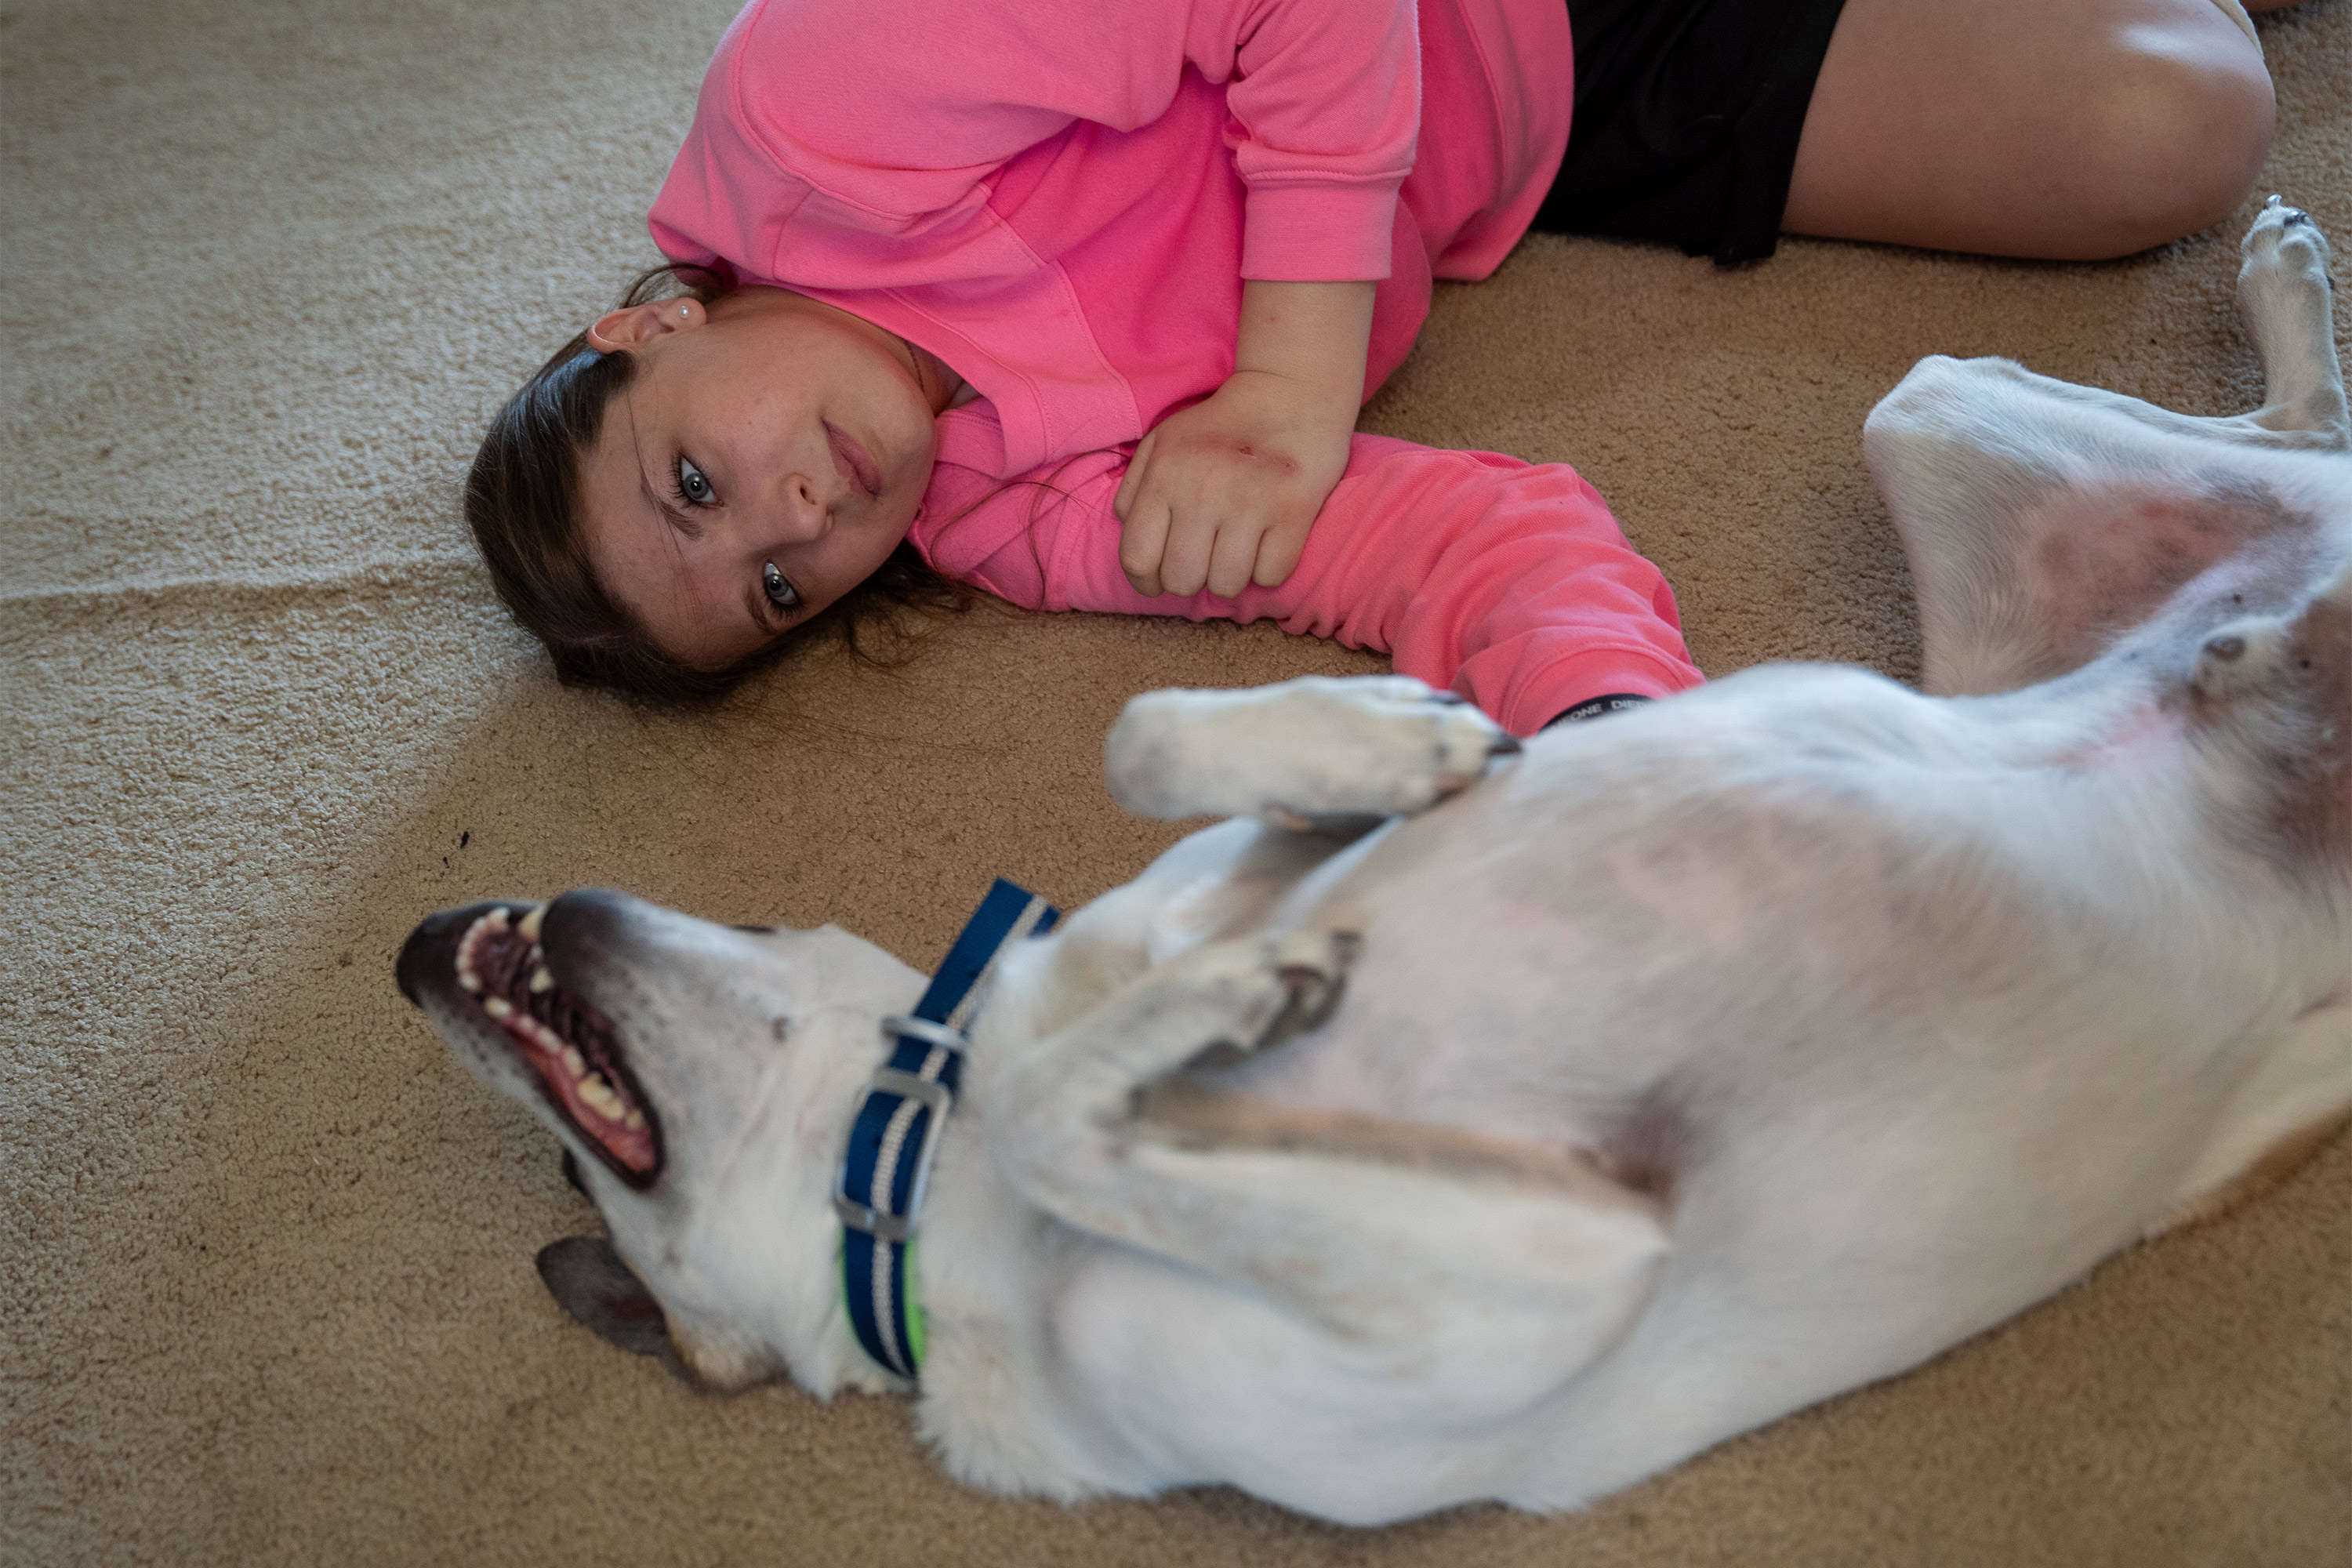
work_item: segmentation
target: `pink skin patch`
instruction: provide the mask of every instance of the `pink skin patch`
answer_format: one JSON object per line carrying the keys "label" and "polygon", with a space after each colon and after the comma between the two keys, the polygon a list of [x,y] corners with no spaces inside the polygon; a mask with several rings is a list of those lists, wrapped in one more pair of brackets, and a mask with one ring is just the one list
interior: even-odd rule
{"label": "pink skin patch", "polygon": [[[2255,704],[2287,722],[2247,730],[2231,743],[2252,747],[2245,763],[2271,779],[2273,792],[2266,828],[2303,855],[2342,856],[2352,817],[2352,605],[2346,604],[2343,579],[2314,596],[2330,531],[2264,489],[2214,478],[2116,476],[2063,488],[2019,514],[2022,535],[2018,587],[2048,634],[2061,669],[2088,662],[2126,633],[2133,633],[2150,670],[2176,675],[2062,760],[2064,765],[2102,768],[2143,760]],[[2219,702],[2207,701],[2189,685],[2199,647],[2216,627],[2247,616],[2287,617],[2294,645],[2272,679]]]}
{"label": "pink skin patch", "polygon": [[2057,766],[2094,771],[2144,764],[2154,754],[2177,749],[2188,731],[2185,705],[2174,701],[2152,700],[2137,705],[2116,717],[2113,724],[2087,742],[2055,758]]}
{"label": "pink skin patch", "polygon": [[2179,489],[2121,482],[2100,487],[2067,489],[2024,510],[2023,588],[2040,612],[2056,649],[2071,667],[2095,656],[2116,633],[2146,622],[2176,592],[2221,561],[2300,521],[2264,495],[2182,494]]}

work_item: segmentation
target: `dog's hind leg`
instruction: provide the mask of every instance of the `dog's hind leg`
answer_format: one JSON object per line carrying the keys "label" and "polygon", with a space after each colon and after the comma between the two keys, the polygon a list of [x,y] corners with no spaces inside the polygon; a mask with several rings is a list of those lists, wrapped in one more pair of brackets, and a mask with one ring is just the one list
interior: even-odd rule
{"label": "dog's hind leg", "polygon": [[2221,418],[2178,414],[2113,392],[2057,382],[2004,360],[1925,358],[1873,411],[1864,426],[1864,451],[1910,557],[1925,641],[1924,686],[1933,695],[1982,694],[2032,684],[2075,668],[2153,612],[2173,591],[2221,558],[2282,533],[2308,532],[2326,508],[2306,492],[2326,488],[2321,465],[2272,471],[2270,452],[2325,453],[2347,448],[2346,403],[2332,330],[2326,240],[2303,213],[2273,204],[2247,233],[2238,298],[2268,379],[2264,408]]}
{"label": "dog's hind leg", "polygon": [[2337,1004],[2316,1005],[2294,1020],[2268,1057],[2252,1067],[2218,1120],[2210,1139],[2166,1215],[2148,1229],[2150,1235],[2214,1218],[2285,1182],[2326,1144],[2352,1115],[2352,998]]}
{"label": "dog's hind leg", "polygon": [[2265,406],[2242,417],[2243,422],[2280,435],[2310,437],[2306,444],[2326,450],[2352,451],[2352,417],[2348,417],[2340,364],[2333,339],[2332,287],[2327,269],[2329,248],[2324,234],[2307,215],[2273,196],[2245,237],[2237,294],[2240,311],[2261,360],[2265,379]]}
{"label": "dog's hind leg", "polygon": [[1351,1118],[1303,1115],[1209,1093],[1171,1075],[1206,1054],[1257,1051],[1318,1026],[1336,1004],[1352,938],[1309,931],[1207,944],[1166,963],[976,1085],[993,1163],[1027,1199],[1067,1226],[1196,1268],[1265,1297],[1347,1345],[1435,1355],[1490,1353],[1497,1336],[1535,1341],[1495,1397],[1524,1403],[1600,1352],[1644,1300],[1667,1244],[1657,1203],[1566,1152]]}
{"label": "dog's hind leg", "polygon": [[[1999,358],[1957,362],[1937,355],[1923,361],[1880,406],[1892,412],[1908,404],[1928,407],[1958,396],[1971,405],[1963,417],[1945,421],[1962,429],[1979,422],[2001,426],[2010,409],[2031,410],[2032,417],[1989,450],[2090,454],[2117,445],[2116,433],[2068,426],[2069,407],[2122,416],[2160,433],[2278,449],[2318,451],[2352,450],[2352,435],[2334,338],[2328,241],[2309,216],[2273,196],[2242,239],[2236,303],[2264,374],[2264,404],[2251,413],[2219,416],[2186,415],[2110,390],[2059,381]],[[1912,380],[1935,366],[1956,367],[1984,383],[1951,389],[1939,383],[1905,396]]]}
{"label": "dog's hind leg", "polygon": [[1115,799],[1138,815],[1166,818],[1200,815],[1244,816],[1298,829],[1359,826],[1424,809],[1480,778],[1493,756],[1517,750],[1517,743],[1478,710],[1409,677],[1313,678],[1233,691],[1169,689],[1133,699],[1106,742],[1106,774]]}

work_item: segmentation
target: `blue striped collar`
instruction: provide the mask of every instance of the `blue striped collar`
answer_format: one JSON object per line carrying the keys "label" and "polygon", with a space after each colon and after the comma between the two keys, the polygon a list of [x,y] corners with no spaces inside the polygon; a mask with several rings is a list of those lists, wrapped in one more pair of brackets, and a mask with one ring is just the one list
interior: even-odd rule
{"label": "blue striped collar", "polygon": [[970,1020],[979,1008],[998,956],[1014,943],[1051,930],[1059,912],[1042,899],[999,878],[952,947],[911,1016],[885,1017],[880,1026],[890,1057],[869,1079],[856,1110],[834,1201],[845,1230],[841,1254],[842,1288],[851,1323],[866,1353],[888,1371],[911,1380],[917,1375],[924,1352],[924,1320],[908,1285],[913,1237],[931,1164],[960,1087]]}

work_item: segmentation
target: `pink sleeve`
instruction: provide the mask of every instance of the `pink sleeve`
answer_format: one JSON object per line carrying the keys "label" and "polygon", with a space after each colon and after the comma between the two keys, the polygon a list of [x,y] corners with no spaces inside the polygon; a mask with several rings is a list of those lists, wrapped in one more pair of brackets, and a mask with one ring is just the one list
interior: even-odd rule
{"label": "pink sleeve", "polygon": [[1658,570],[1631,548],[1599,495],[1566,465],[1531,465],[1496,454],[1438,450],[1359,434],[1347,473],[1318,515],[1298,570],[1276,589],[1249,588],[1237,596],[1144,597],[1129,585],[1118,562],[1119,524],[1110,507],[1128,454],[1095,454],[1064,467],[1049,486],[1032,480],[989,492],[983,481],[942,487],[934,497],[950,500],[961,488],[966,515],[940,527],[918,529],[917,542],[939,569],[1024,606],[1278,622],[1286,629],[1391,654],[1396,669],[1466,696],[1514,733],[1526,735],[1584,700],[1612,693],[1660,697],[1702,683],[1683,640],[1672,593]]}
{"label": "pink sleeve", "polygon": [[1009,160],[1080,121],[1132,131],[1167,112],[1188,67],[1227,89],[1227,141],[1247,189],[1243,276],[1306,280],[1370,279],[1388,276],[1397,191],[1412,166],[1421,106],[1413,0],[1201,0],[1192,5],[1107,5],[1089,0],[751,0],[724,37],[704,82],[694,122],[648,218],[656,244],[680,259],[725,255],[778,279],[831,288],[888,287],[986,278],[1038,262],[984,219],[991,177]]}
{"label": "pink sleeve", "polygon": [[1226,135],[1246,191],[1243,278],[1312,281],[1380,279],[1391,274],[1396,194],[1413,164],[1421,116],[1419,40],[1412,0],[1286,0],[1279,4],[1243,1],[1214,8],[1232,13],[1215,25],[1236,40],[1235,79],[1226,95],[1234,123]]}

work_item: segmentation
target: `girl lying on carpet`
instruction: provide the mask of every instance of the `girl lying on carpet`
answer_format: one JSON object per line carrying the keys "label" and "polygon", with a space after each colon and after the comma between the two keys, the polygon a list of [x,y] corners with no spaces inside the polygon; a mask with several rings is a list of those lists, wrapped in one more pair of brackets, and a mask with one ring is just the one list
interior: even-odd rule
{"label": "girl lying on carpet", "polygon": [[1697,684],[1667,586],[1571,469],[1353,434],[1359,408],[1403,360],[1428,310],[1433,278],[1483,279],[1528,228],[1664,239],[1727,262],[1769,256],[1779,230],[2058,258],[2122,254],[2209,225],[2242,199],[2268,145],[2270,83],[2235,0],[1202,0],[1178,6],[1047,0],[752,0],[723,37],[648,227],[673,261],[556,354],[497,416],[467,481],[467,510],[502,599],[550,648],[561,678],[690,706],[713,702],[816,626],[854,632],[864,605],[934,600],[969,584],[1022,605],[1257,619],[1391,653],[1398,669],[1466,695],[1515,733]]}

